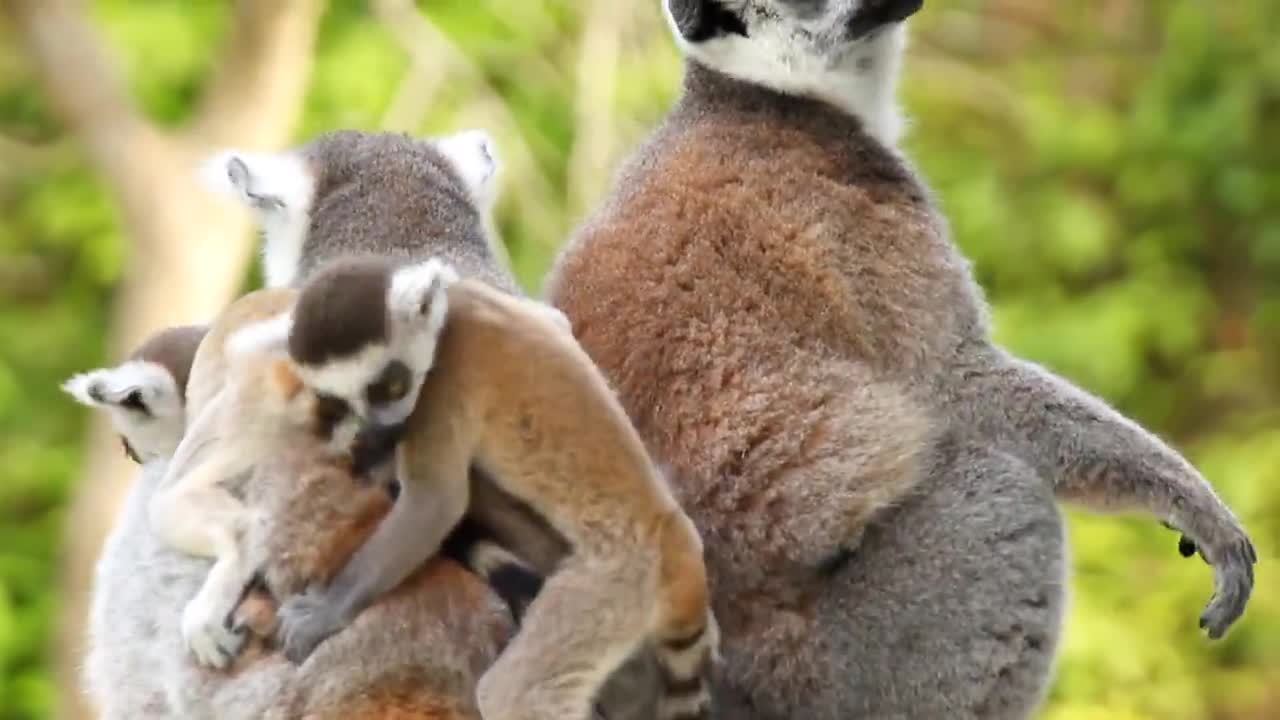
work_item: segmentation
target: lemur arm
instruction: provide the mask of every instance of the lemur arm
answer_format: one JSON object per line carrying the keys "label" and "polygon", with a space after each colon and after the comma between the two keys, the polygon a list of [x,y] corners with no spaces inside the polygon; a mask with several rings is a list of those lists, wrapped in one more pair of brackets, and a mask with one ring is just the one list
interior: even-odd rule
{"label": "lemur arm", "polygon": [[391,511],[327,586],[290,597],[280,607],[279,616],[281,641],[286,657],[300,664],[320,642],[349,624],[364,608],[397,586],[439,550],[446,537],[462,519],[469,503],[469,470],[472,454],[468,445],[448,429],[453,423],[443,420],[424,429],[423,434],[406,442],[397,452],[398,474],[402,488]]}
{"label": "lemur arm", "polygon": [[1208,629],[1210,637],[1220,637],[1243,612],[1252,590],[1256,551],[1241,523],[1199,472],[1167,444],[1103,402],[1039,366],[998,351],[969,374],[974,392],[969,399],[970,408],[990,435],[1032,464],[1051,485],[1056,495],[1098,511],[1148,511],[1191,538],[1215,570],[1215,597],[1201,618],[1201,626]]}

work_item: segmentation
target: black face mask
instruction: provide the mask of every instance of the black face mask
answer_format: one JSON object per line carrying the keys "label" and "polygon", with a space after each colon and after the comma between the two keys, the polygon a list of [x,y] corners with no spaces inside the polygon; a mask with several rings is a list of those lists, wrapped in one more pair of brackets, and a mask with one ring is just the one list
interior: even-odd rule
{"label": "black face mask", "polygon": [[741,18],[733,14],[714,0],[669,0],[668,6],[680,34],[687,41],[693,43],[702,42],[722,35],[733,34],[747,37],[747,29]]}

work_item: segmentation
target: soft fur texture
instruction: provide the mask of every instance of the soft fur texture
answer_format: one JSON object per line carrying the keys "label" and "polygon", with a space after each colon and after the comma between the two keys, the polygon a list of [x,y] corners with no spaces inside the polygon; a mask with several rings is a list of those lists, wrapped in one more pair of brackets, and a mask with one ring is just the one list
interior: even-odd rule
{"label": "soft fur texture", "polygon": [[[674,487],[704,536],[725,660],[717,701],[719,717],[736,719],[1027,718],[1040,703],[1049,680],[1066,605],[1066,549],[1055,494],[1103,510],[1146,510],[1188,533],[1215,566],[1215,595],[1202,620],[1218,635],[1242,612],[1252,586],[1253,549],[1243,529],[1206,482],[1171,449],[1088,394],[992,345],[985,302],[925,188],[887,140],[877,99],[842,102],[761,73],[744,77],[737,69],[757,51],[763,67],[776,67],[774,37],[801,36],[844,10],[899,14],[911,3],[810,0],[669,0],[675,25],[707,46],[690,49],[683,96],[666,121],[623,168],[612,196],[566,246],[547,283],[548,299],[570,316],[576,336],[608,377],[658,460],[672,466]],[[877,56],[869,71],[892,75],[897,59]],[[733,46],[727,59],[711,49]]]}

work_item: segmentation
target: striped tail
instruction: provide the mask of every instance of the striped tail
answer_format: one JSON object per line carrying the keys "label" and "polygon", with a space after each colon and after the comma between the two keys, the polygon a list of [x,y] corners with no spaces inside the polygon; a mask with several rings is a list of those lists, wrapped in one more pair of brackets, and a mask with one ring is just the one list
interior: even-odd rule
{"label": "striped tail", "polygon": [[520,624],[524,614],[543,586],[544,578],[517,556],[495,541],[487,530],[468,517],[464,518],[443,543],[442,554],[460,563],[487,582],[508,607],[516,624]]}
{"label": "striped tail", "polygon": [[710,676],[714,662],[718,660],[719,630],[713,614],[708,610],[705,623],[695,632],[684,637],[665,639],[659,638],[654,648],[661,684],[657,720],[709,720],[711,716]]}

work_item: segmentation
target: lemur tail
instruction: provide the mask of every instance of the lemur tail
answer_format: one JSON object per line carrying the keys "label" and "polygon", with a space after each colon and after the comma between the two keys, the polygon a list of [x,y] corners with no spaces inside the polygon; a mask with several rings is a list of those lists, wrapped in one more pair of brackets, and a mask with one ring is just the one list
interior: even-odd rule
{"label": "lemur tail", "polygon": [[545,579],[525,562],[492,539],[488,532],[469,518],[464,518],[442,545],[442,553],[460,563],[485,581],[509,608],[515,623],[519,625],[527,608],[541,590]]}
{"label": "lemur tail", "polygon": [[712,613],[708,610],[705,622],[695,631],[683,637],[665,638],[659,637],[655,645],[655,656],[661,684],[657,720],[708,720],[711,716],[710,678],[712,666],[718,652],[719,638],[718,626]]}

